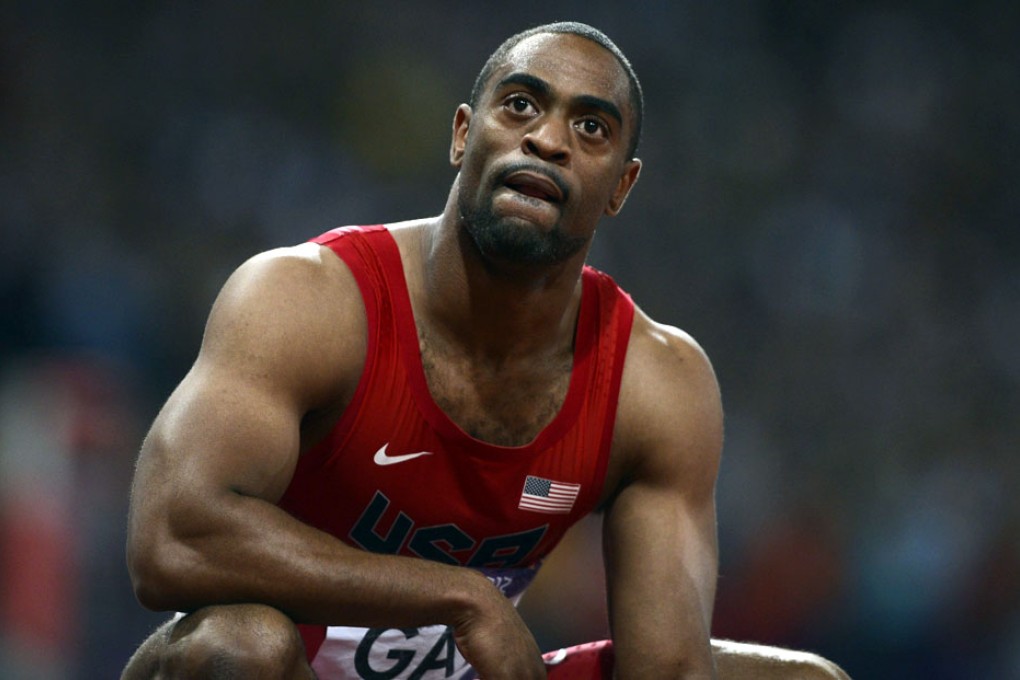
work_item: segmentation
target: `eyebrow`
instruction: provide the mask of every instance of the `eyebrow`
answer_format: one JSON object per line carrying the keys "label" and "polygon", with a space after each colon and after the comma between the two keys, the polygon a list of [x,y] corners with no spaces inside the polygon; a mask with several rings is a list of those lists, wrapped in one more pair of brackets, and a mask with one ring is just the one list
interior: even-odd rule
{"label": "eyebrow", "polygon": [[[516,72],[508,75],[499,81],[497,89],[510,85],[520,85],[527,88],[540,95],[548,95],[552,89],[548,82],[531,74]],[[621,111],[613,102],[591,95],[579,95],[570,100],[574,104],[586,108],[598,110],[614,118],[619,124],[623,126],[623,117]]]}

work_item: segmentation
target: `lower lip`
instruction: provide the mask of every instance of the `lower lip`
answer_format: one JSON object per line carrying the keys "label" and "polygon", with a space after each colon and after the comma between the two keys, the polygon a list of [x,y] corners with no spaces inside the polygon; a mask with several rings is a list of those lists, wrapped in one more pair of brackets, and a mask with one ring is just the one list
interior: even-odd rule
{"label": "lower lip", "polygon": [[546,203],[555,204],[559,203],[559,201],[551,197],[536,196],[517,189],[510,185],[503,185],[504,188],[516,194],[525,198]]}
{"label": "lower lip", "polygon": [[559,204],[545,199],[522,193],[509,187],[504,187],[502,191],[497,191],[493,201],[501,203],[505,200],[509,202],[502,212],[512,212],[527,217],[524,213],[533,213],[537,218],[559,213]]}

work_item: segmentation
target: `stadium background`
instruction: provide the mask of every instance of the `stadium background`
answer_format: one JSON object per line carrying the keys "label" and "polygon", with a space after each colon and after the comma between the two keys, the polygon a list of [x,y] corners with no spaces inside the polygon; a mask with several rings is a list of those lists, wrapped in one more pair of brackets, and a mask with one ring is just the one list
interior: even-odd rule
{"label": "stadium background", "polygon": [[[572,17],[603,28],[633,60],[647,94],[644,173],[622,216],[603,225],[592,254],[654,317],[686,328],[709,350],[724,390],[728,435],[719,489],[721,565],[715,634],[813,649],[839,660],[855,678],[1020,678],[1020,435],[1020,53],[1020,3],[891,1],[526,2],[491,5],[472,2],[92,2],[11,0],[0,7],[0,310],[0,676],[7,678],[114,678],[134,646],[160,618],[134,604],[123,564],[124,519],[132,462],[144,429],[193,358],[211,299],[233,267],[258,250],[298,242],[338,224],[389,221],[440,212],[453,174],[446,162],[451,117],[486,56],[509,33],[545,21]],[[527,614],[544,648],[605,636],[596,523],[581,524],[525,603]]]}

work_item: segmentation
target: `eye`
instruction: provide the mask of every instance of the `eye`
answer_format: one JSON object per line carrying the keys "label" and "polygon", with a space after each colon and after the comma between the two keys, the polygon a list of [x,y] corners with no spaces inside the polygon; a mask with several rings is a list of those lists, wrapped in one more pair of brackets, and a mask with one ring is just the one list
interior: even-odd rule
{"label": "eye", "polygon": [[610,135],[610,131],[608,125],[603,121],[596,117],[584,117],[576,123],[577,128],[586,135],[608,139]]}
{"label": "eye", "polygon": [[535,108],[534,104],[530,98],[521,94],[514,94],[504,99],[503,104],[504,108],[515,114],[521,115],[525,115]]}

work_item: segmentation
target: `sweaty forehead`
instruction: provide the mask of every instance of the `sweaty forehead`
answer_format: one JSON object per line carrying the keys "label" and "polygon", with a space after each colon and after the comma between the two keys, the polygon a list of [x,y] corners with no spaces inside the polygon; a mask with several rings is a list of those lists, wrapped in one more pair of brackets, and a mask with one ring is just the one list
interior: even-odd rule
{"label": "sweaty forehead", "polygon": [[508,53],[505,62],[496,68],[489,83],[490,89],[509,73],[525,73],[536,76],[550,84],[552,88],[567,96],[588,95],[599,97],[613,102],[630,117],[633,113],[629,101],[629,83],[626,73],[613,54],[595,42],[578,35],[542,33],[524,39]]}

